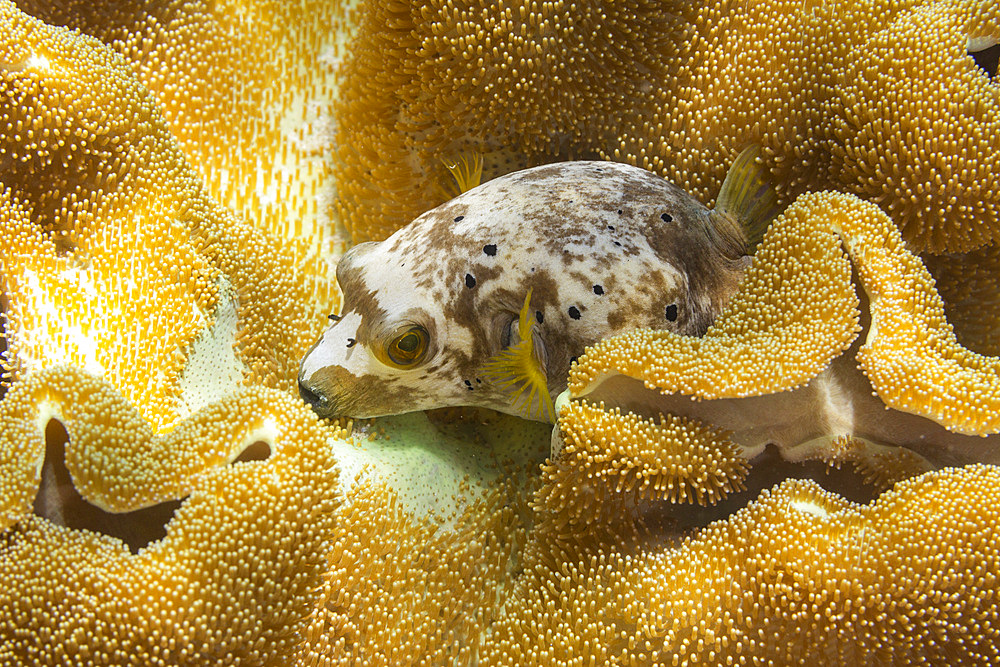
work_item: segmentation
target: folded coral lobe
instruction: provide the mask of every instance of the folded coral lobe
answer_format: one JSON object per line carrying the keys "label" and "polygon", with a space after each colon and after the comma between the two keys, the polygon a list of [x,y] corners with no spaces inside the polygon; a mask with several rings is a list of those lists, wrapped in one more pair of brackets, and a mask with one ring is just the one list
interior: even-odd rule
{"label": "folded coral lobe", "polygon": [[1000,460],[994,440],[1000,428],[1000,358],[979,355],[960,345],[945,317],[943,304],[923,263],[907,247],[892,220],[875,205],[841,193],[821,192],[801,196],[770,228],[738,292],[704,337],[696,340],[667,332],[639,330],[604,340],[588,350],[570,373],[570,396],[590,396],[646,413],[664,412],[684,415],[731,431],[748,456],[757,456],[765,445],[774,444],[791,460],[816,456],[833,461],[846,438],[870,444],[869,456],[882,457],[881,447],[905,447],[936,466]]}
{"label": "folded coral lobe", "polygon": [[831,134],[835,138],[832,171],[846,190],[877,203],[892,217],[914,249],[935,253],[965,252],[1000,240],[1000,175],[995,167],[1000,159],[1000,89],[992,75],[978,64],[970,52],[1000,40],[1000,10],[996,2],[977,0],[920,3],[854,47],[844,69],[843,82],[833,99],[836,111]]}
{"label": "folded coral lobe", "polygon": [[[0,498],[4,531],[0,536],[0,660],[5,664],[88,664],[153,665],[281,664],[298,643],[305,617],[315,603],[327,542],[332,531],[337,477],[324,442],[330,432],[299,402],[275,390],[248,389],[197,413],[163,436],[154,435],[151,426],[113,386],[69,366],[37,373],[15,384],[0,405],[4,428],[0,442]],[[47,520],[32,511],[33,495],[51,490],[38,475],[46,445],[46,422],[53,417],[65,425],[64,465],[77,500],[105,510],[107,521],[130,521],[124,513],[167,500],[183,501],[164,527],[165,536],[131,551],[121,539],[73,525],[71,510]],[[242,456],[249,449],[263,446],[265,455]]]}
{"label": "folded coral lobe", "polygon": [[[0,411],[0,664],[281,664],[297,643],[302,620],[311,610],[330,531],[336,475],[323,443],[329,434],[299,402],[275,390],[243,385],[288,385],[305,344],[315,333],[314,303],[304,295],[317,286],[297,273],[290,248],[211,201],[164,119],[158,101],[133,73],[133,65],[95,39],[33,19],[8,1],[0,4],[0,286],[3,298],[7,390]],[[84,511],[120,528],[151,508],[178,507],[157,526],[137,526],[145,541],[133,542],[76,522]],[[192,20],[187,8],[176,11],[171,27],[180,31]]]}
{"label": "folded coral lobe", "polygon": [[669,547],[654,538],[640,545],[585,541],[579,557],[567,548],[571,535],[539,535],[535,553],[558,552],[562,558],[530,560],[516,593],[484,641],[484,663],[500,665],[576,665],[582,649],[600,664],[778,664],[782,665],[941,664],[992,665],[1000,658],[997,587],[1000,558],[996,536],[1000,525],[995,507],[1000,491],[1000,473],[996,467],[979,465],[961,469],[946,469],[901,483],[869,505],[855,505],[807,480],[788,480],[762,494],[754,503]]}
{"label": "folded coral lobe", "polygon": [[0,197],[0,278],[6,301],[8,360],[16,375],[66,361],[108,377],[162,426],[169,426],[182,410],[176,386],[185,360],[182,353],[210,323],[218,300],[217,270],[200,254],[182,220],[198,199],[198,185],[190,178],[155,103],[132,74],[127,64],[96,40],[43,24],[5,4],[0,9],[4,25],[2,48],[5,55],[0,126],[7,125],[0,142],[6,161]]}
{"label": "folded coral lobe", "polygon": [[735,398],[781,392],[807,383],[850,346],[860,330],[857,295],[851,281],[851,264],[836,235],[824,228],[816,207],[803,204],[789,208],[769,230],[737,292],[703,337],[679,336],[666,331],[638,330],[604,340],[586,351],[571,371],[569,386],[572,396],[584,396],[609,376],[621,374],[640,380],[663,393],[673,393],[705,399]]}
{"label": "folded coral lobe", "polygon": [[133,72],[133,65],[93,38],[38,22],[9,3],[0,5],[5,68],[0,103],[0,125],[6,125],[0,144],[5,163],[0,194],[0,276],[6,303],[7,364],[15,375],[67,362],[109,378],[162,432],[210,401],[231,393],[246,381],[291,388],[299,358],[323,321],[316,314],[336,301],[314,250],[306,257],[301,242],[281,240],[253,222],[241,219],[212,199],[184,155],[155,98]]}

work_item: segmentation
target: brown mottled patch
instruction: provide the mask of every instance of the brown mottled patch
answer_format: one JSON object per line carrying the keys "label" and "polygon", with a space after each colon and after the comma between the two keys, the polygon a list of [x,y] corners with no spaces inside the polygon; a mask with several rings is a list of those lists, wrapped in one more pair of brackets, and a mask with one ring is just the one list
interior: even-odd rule
{"label": "brown mottled patch", "polygon": [[[426,247],[433,248],[448,249],[462,246],[463,237],[455,233],[453,229],[454,224],[452,213],[460,209],[470,215],[465,205],[458,206],[448,203],[433,212],[434,224],[425,225],[420,228],[425,234]],[[408,249],[411,253],[414,248]]]}
{"label": "brown mottled patch", "polygon": [[474,340],[476,345],[486,347],[486,337],[484,329],[480,321],[481,316],[477,308],[478,295],[462,285],[462,290],[455,294],[446,295],[441,302],[443,316],[454,326],[465,328]]}
{"label": "brown mottled patch", "polygon": [[523,281],[523,293],[520,297],[522,302],[528,289],[532,288],[532,308],[536,310],[544,310],[549,309],[558,310],[560,306],[559,297],[559,283],[549,270],[539,269],[532,273],[527,273]]}
{"label": "brown mottled patch", "polygon": [[[492,283],[505,271],[503,266],[490,266],[470,261],[469,253],[463,252],[464,246],[455,247],[455,254],[447,258],[445,274],[452,276],[452,280],[445,283],[446,286],[454,285],[455,293],[449,295],[446,291],[441,301],[442,309],[448,319],[460,326],[472,329],[480,318],[478,311],[478,305],[482,294],[491,292],[493,288]],[[463,279],[466,274],[473,275],[477,284],[472,288],[467,287]]]}
{"label": "brown mottled patch", "polygon": [[[740,255],[729,248],[724,255],[709,236],[696,226],[682,233],[672,234],[668,238],[654,235],[651,239],[651,245],[659,258],[673,263],[682,269],[687,279],[687,293],[684,300],[687,306],[686,321],[676,329],[681,333],[693,335],[702,335],[730,298],[743,274],[743,263]],[[713,224],[709,215],[705,215],[702,224],[707,225]]]}
{"label": "brown mottled patch", "polygon": [[613,295],[619,290],[619,281],[617,277],[614,273],[609,273],[601,277],[600,283],[601,283],[605,290],[605,295]]}
{"label": "brown mottled patch", "polygon": [[345,297],[343,314],[354,312],[362,316],[355,338],[364,342],[372,341],[378,332],[380,323],[384,322],[389,313],[379,305],[376,290],[369,289],[360,272],[354,271],[340,271],[338,266],[338,282]]}
{"label": "brown mottled patch", "polygon": [[[566,203],[565,199],[549,194],[550,200],[545,202],[545,206],[540,208],[534,220],[538,228],[538,243],[553,257],[563,256],[564,264],[567,260],[565,251],[567,245],[593,247],[597,236],[590,230],[580,228],[586,221],[573,219],[567,223],[567,219],[570,215],[562,210]],[[574,253],[573,260],[577,261],[584,256]],[[583,192],[575,193],[578,199],[583,198]]]}
{"label": "brown mottled patch", "polygon": [[561,255],[561,259],[563,267],[568,267],[586,260],[587,256],[580,254],[573,253],[565,249]]}
{"label": "brown mottled patch", "polygon": [[[494,345],[490,335],[490,324],[492,320],[492,313],[484,311],[485,305],[481,296],[476,289],[469,289],[462,286],[462,291],[457,296],[452,294],[450,299],[441,300],[442,315],[450,324],[464,328],[472,339],[472,349],[462,350],[451,348],[448,352],[453,355],[456,368],[467,378],[479,372],[479,368],[493,352]],[[487,303],[492,304],[494,308],[502,308],[505,301],[496,298],[506,290],[489,290]]]}
{"label": "brown mottled patch", "polygon": [[486,339],[485,334],[477,337],[474,349],[469,351],[452,348],[446,351],[447,361],[455,370],[455,376],[445,379],[461,382],[465,379],[474,379],[480,372],[482,366],[486,359],[483,355]]}
{"label": "brown mottled patch", "polygon": [[399,376],[383,376],[371,374],[356,376],[341,366],[327,366],[315,372],[311,377],[309,383],[310,389],[327,399],[323,406],[314,408],[321,417],[339,416],[364,417],[382,414],[392,414],[406,410],[407,404],[412,403],[411,390],[405,386],[399,386]]}
{"label": "brown mottled patch", "polygon": [[617,331],[625,325],[626,318],[625,314],[620,310],[616,310],[608,313],[607,318],[607,322],[610,329]]}
{"label": "brown mottled patch", "polygon": [[595,275],[573,270],[563,274],[567,280],[573,280],[581,286],[581,290],[585,292],[592,291],[592,286],[600,281],[593,276]]}

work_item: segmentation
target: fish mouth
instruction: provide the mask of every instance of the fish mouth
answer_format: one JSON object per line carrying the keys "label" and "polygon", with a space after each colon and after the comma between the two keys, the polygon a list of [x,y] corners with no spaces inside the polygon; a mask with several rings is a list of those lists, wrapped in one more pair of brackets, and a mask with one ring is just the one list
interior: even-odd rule
{"label": "fish mouth", "polygon": [[322,419],[342,417],[361,419],[421,410],[439,405],[427,405],[418,400],[415,394],[416,390],[408,386],[395,387],[385,378],[369,373],[357,377],[343,367],[330,365],[309,373],[300,371],[298,378],[299,397]]}
{"label": "fish mouth", "polygon": [[327,418],[333,416],[335,412],[335,406],[332,401],[315,391],[310,387],[300,378],[298,382],[299,395],[306,404],[321,418]]}

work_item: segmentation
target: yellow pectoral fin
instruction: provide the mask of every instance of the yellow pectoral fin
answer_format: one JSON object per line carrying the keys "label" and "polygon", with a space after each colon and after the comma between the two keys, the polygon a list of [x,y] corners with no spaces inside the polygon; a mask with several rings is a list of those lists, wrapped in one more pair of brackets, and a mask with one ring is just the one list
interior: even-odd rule
{"label": "yellow pectoral fin", "polygon": [[[508,347],[487,361],[483,368],[485,378],[502,390],[509,391],[511,403],[523,416],[530,417],[538,413],[551,422],[555,422],[555,410],[548,390],[546,374],[535,348],[534,329],[530,316],[530,301],[533,290],[529,289],[519,316],[518,333],[521,340],[516,344]],[[539,404],[535,409],[536,399]]]}
{"label": "yellow pectoral fin", "polygon": [[486,362],[483,373],[486,379],[501,389],[509,393],[511,403],[525,418],[540,414],[550,421],[554,421],[555,415],[544,372],[535,354],[532,336],[514,345],[507,348]]}

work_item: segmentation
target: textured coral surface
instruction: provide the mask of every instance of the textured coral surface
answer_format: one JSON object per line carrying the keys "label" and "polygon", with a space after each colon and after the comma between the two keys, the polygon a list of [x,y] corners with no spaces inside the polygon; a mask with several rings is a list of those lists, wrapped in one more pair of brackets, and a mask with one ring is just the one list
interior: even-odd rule
{"label": "textured coral surface", "polygon": [[[295,400],[277,390],[249,389],[196,413],[165,437],[152,436],[151,426],[122,395],[106,383],[71,367],[58,367],[16,383],[2,404],[3,534],[0,543],[0,661],[4,664],[281,664],[280,656],[295,649],[321,579],[326,545],[334,526],[336,474],[325,440],[328,431]],[[165,535],[133,553],[123,540],[82,526],[85,513],[102,514],[119,526],[132,523],[138,536],[148,532],[157,517],[145,513],[120,514],[183,498],[184,502],[165,524]],[[57,438],[44,428],[48,418],[58,419],[69,433],[62,458],[55,456]],[[238,456],[258,441],[268,445],[268,459],[240,461]]]}
{"label": "textured coral surface", "polygon": [[[994,664],[1000,660],[998,468],[995,439],[997,390],[996,334],[1000,86],[997,82],[998,5],[986,0],[536,3],[226,0],[0,2],[0,647],[0,664],[186,665],[625,664]],[[540,162],[599,156],[649,167],[711,202],[733,156],[754,141],[788,211],[772,228],[730,309],[701,341],[645,332],[601,343],[576,365],[568,402],[555,429],[483,411],[452,409],[345,425],[318,421],[293,392],[297,363],[339,302],[332,267],[346,243],[382,237],[448,197],[453,187],[444,164],[481,152],[485,178]],[[845,420],[842,396],[866,399]],[[759,427],[785,417],[795,428]]]}
{"label": "textured coral surface", "polygon": [[785,202],[805,190],[831,188],[854,193],[883,205],[917,249],[965,251],[995,240],[1000,232],[1000,184],[995,169],[1000,151],[1000,96],[990,76],[966,53],[971,39],[996,43],[1000,9],[991,0],[854,0],[844,3],[799,2],[795,0],[595,3],[525,3],[514,6],[452,0],[427,4],[365,3],[337,104],[337,178],[341,206],[354,239],[380,238],[440,201],[434,184],[441,155],[472,149],[486,153],[485,171],[576,157],[600,156],[651,168],[710,203],[732,159],[747,143],[760,142]]}

